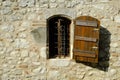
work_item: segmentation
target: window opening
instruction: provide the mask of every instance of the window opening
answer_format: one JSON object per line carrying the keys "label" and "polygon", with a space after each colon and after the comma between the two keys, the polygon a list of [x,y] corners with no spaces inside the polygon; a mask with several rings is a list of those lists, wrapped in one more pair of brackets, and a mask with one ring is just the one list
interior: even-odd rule
{"label": "window opening", "polygon": [[68,18],[60,16],[54,16],[50,18],[50,20],[49,18],[47,22],[48,26],[47,30],[48,38],[49,55],[49,58],[54,58],[59,57],[59,58],[63,57],[67,57],[69,56],[70,48],[70,24],[71,22]]}

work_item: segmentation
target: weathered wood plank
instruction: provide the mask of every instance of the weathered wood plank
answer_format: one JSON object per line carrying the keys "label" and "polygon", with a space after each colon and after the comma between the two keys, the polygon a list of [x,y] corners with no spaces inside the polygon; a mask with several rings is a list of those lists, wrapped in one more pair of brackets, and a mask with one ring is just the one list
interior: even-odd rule
{"label": "weathered wood plank", "polygon": [[95,38],[83,37],[79,36],[75,36],[75,40],[81,40],[88,41],[97,42],[97,39]]}
{"label": "weathered wood plank", "polygon": [[96,58],[96,55],[95,54],[91,54],[87,53],[86,54],[78,52],[75,52],[74,56],[84,57],[83,58],[85,57]]}
{"label": "weathered wood plank", "polygon": [[92,17],[88,16],[81,16],[77,18],[76,17],[75,24],[75,29],[74,38],[74,42],[73,55],[75,60],[80,61],[87,62],[91,62],[98,63],[98,54],[99,50],[98,52],[99,48],[98,50],[99,47],[95,45],[98,45],[99,37],[100,22],[96,19]]}
{"label": "weathered wood plank", "polygon": [[78,49],[74,49],[73,51],[78,52],[85,53],[83,54],[87,53],[91,54],[95,54],[95,52],[93,51],[86,51]]}
{"label": "weathered wood plank", "polygon": [[85,20],[85,21],[80,20],[76,20],[76,25],[86,26],[97,27],[97,22],[95,21],[89,21]]}

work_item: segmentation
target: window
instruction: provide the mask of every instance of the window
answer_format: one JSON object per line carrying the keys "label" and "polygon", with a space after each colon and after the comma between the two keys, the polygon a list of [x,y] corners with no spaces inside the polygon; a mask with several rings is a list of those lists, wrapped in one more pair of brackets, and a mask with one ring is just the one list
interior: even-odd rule
{"label": "window", "polygon": [[60,57],[58,58],[64,57],[68,57],[70,53],[70,26],[71,20],[65,17],[58,15],[54,15],[56,16],[52,16],[52,17],[48,19],[47,24],[48,24],[47,27],[48,40],[46,41],[48,41],[49,53],[49,58],[53,58]]}
{"label": "window", "polygon": [[[74,21],[74,29],[72,29],[74,31],[74,35],[73,50],[72,50],[73,52],[73,57],[76,61],[91,62],[97,63],[98,61],[99,41],[99,36],[100,22],[96,19],[89,16],[81,16],[77,18]],[[70,29],[71,20],[67,18],[60,15],[56,15],[51,17],[47,20],[47,39],[48,37],[47,42],[49,43],[47,43],[49,50],[49,58],[54,58],[59,57],[59,58],[63,57],[67,57],[71,55],[70,49],[72,49],[70,44],[70,40],[71,40],[70,38],[71,34],[70,32],[71,30],[70,31],[71,27]]]}

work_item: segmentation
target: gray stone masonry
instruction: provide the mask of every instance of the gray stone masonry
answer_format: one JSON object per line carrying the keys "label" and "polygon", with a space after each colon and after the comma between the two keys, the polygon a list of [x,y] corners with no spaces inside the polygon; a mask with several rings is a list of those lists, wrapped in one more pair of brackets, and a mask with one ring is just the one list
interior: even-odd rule
{"label": "gray stone masonry", "polygon": [[[0,80],[120,80],[120,5],[120,0],[0,0]],[[58,15],[59,14],[63,15],[68,18],[72,21],[77,17],[82,16],[91,16],[100,20],[101,24],[101,26],[105,29],[110,32],[110,36],[109,38],[107,33],[103,33],[102,36],[103,42],[105,39],[105,43],[109,43],[110,45],[103,44],[100,46],[104,46],[104,51],[100,53],[105,53],[104,55],[108,54],[108,52],[110,52],[106,59],[107,60],[109,56],[109,60],[105,62],[100,62],[99,64],[83,63],[78,63],[74,61],[75,60],[70,58],[56,59],[48,59],[49,51],[48,53],[47,40],[47,33],[46,35],[47,27],[47,19],[54,15]],[[71,25],[73,26],[75,26],[74,25],[73,21]],[[99,56],[103,57],[103,54]]]}

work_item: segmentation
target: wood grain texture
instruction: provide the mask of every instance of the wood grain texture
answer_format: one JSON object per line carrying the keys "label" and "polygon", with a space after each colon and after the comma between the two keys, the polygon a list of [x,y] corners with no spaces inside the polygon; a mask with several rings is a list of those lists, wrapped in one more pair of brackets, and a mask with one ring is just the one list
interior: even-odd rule
{"label": "wood grain texture", "polygon": [[73,53],[74,53],[73,55],[76,60],[87,62],[92,62],[97,63],[98,61],[98,54],[99,50],[98,52],[99,48],[98,46],[99,40],[99,36],[100,22],[96,19],[89,16],[82,16],[77,18],[76,17],[75,22],[74,41],[74,46]]}

